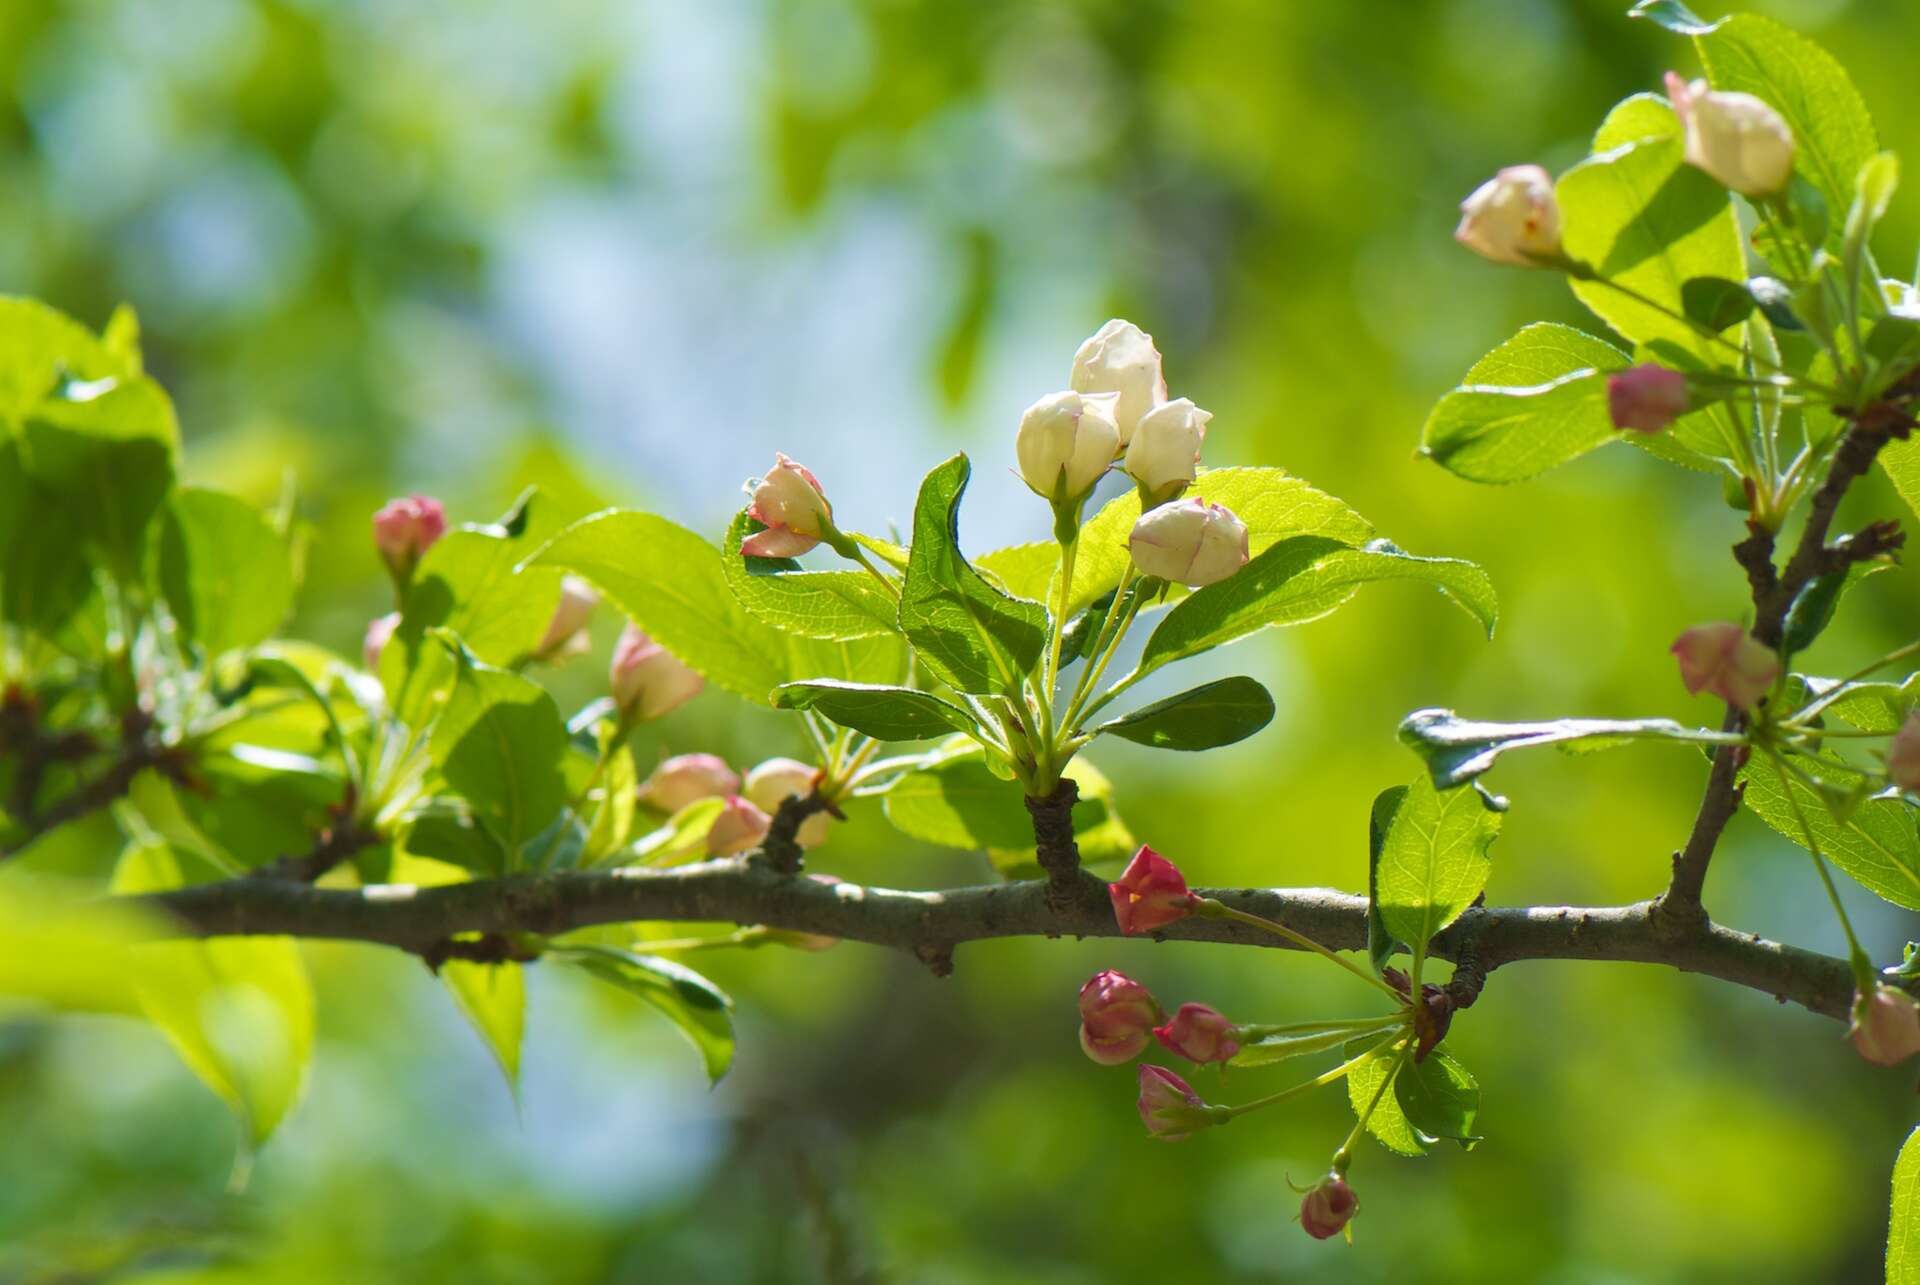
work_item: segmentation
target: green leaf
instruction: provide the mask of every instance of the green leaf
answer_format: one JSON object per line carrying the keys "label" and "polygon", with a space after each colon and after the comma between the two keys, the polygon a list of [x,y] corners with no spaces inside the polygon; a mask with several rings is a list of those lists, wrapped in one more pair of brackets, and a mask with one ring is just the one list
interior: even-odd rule
{"label": "green leaf", "polygon": [[438,975],[462,1014],[490,1050],[508,1084],[509,1090],[517,1095],[526,1006],[523,968],[516,963],[484,964],[455,959],[442,963]]}
{"label": "green leaf", "polygon": [[787,709],[814,709],[835,723],[883,741],[909,741],[943,736],[955,731],[970,733],[975,729],[971,716],[954,704],[922,691],[901,687],[839,681],[819,680],[784,685],[776,690],[776,706]]}
{"label": "green leaf", "polygon": [[1886,1258],[1886,1285],[1920,1285],[1920,1127],[1909,1134],[1898,1155],[1893,1171],[1889,1237]]}
{"label": "green leaf", "polygon": [[1641,92],[1624,99],[1612,108],[1595,135],[1591,148],[1593,154],[1610,151],[1623,145],[1648,139],[1676,136],[1682,132],[1682,126],[1666,97],[1650,92]]}
{"label": "green leaf", "polygon": [[1394,1080],[1393,1094],[1411,1128],[1424,1137],[1453,1139],[1469,1150],[1481,1137],[1472,1131],[1481,1101],[1477,1081],[1463,1066],[1446,1054],[1436,1050],[1422,1061],[1409,1063]]}
{"label": "green leaf", "polygon": [[957,521],[959,506],[971,473],[967,457],[958,454],[929,472],[923,482],[915,508],[913,543],[899,608],[899,622],[917,656],[937,679],[962,692],[1012,692],[1036,664],[1046,644],[1049,624],[1046,609],[1036,602],[1010,597],[987,581],[966,560],[959,548]]}
{"label": "green leaf", "polygon": [[1883,446],[1878,456],[1879,462],[1898,493],[1916,515],[1920,515],[1920,437],[1910,437],[1903,441],[1892,441]]}
{"label": "green leaf", "polygon": [[400,837],[405,854],[427,858],[483,876],[499,876],[507,870],[509,862],[501,843],[489,829],[478,824],[470,811],[437,810],[419,814],[410,819]]}
{"label": "green leaf", "polygon": [[147,379],[107,379],[92,384],[64,381],[25,417],[21,440],[26,473],[36,486],[60,503],[64,538],[83,540],[124,582],[138,582],[144,569],[148,532],[173,481],[178,451],[178,429],[171,403],[158,385]]}
{"label": "green leaf", "polygon": [[1809,583],[1794,600],[1785,619],[1781,652],[1789,658],[1811,646],[1830,624],[1841,599],[1861,581],[1890,567],[1890,561],[1853,562],[1842,569],[1819,576]]}
{"label": "green leaf", "polygon": [[1415,557],[1382,540],[1356,550],[1319,536],[1297,536],[1277,542],[1227,579],[1200,589],[1172,607],[1150,636],[1136,670],[1141,676],[1169,663],[1237,640],[1269,627],[1301,623],[1321,618],[1345,603],[1365,583],[1396,579],[1418,579],[1437,586],[1492,633],[1498,607],[1489,577],[1475,564],[1457,559]]}
{"label": "green leaf", "polygon": [[610,864],[638,864],[659,867],[676,865],[706,856],[706,839],[713,825],[725,807],[726,800],[715,797],[696,800],[679,809],[661,826],[636,840],[629,848],[614,854]]}
{"label": "green leaf", "polygon": [[1329,1023],[1321,1025],[1304,1024],[1300,1027],[1277,1029],[1264,1033],[1257,1027],[1248,1029],[1238,1051],[1228,1062],[1228,1066],[1244,1068],[1272,1065],[1292,1058],[1316,1054],[1342,1048],[1355,1039],[1356,1033],[1351,1023]]}
{"label": "green leaf", "polygon": [[1060,546],[1051,540],[1010,546],[991,551],[974,560],[975,568],[991,579],[1004,591],[1014,597],[1040,601],[1047,600],[1052,579],[1060,562]]}
{"label": "green leaf", "polygon": [[1668,30],[1681,34],[1696,34],[1712,30],[1712,25],[1695,14],[1680,0],[1640,0],[1630,12],[1629,17],[1647,19]]}
{"label": "green leaf", "polygon": [[726,1074],[733,1058],[735,1044],[729,998],[699,973],[669,960],[605,946],[581,944],[552,950],[545,957],[576,967],[655,1008],[673,1022],[690,1041],[701,1058],[711,1084]]}
{"label": "green leaf", "polygon": [[1261,684],[1249,677],[1235,676],[1201,685],[1092,728],[1093,735],[1112,735],[1155,748],[1195,752],[1232,744],[1256,734],[1272,720],[1275,707],[1271,696]]}
{"label": "green leaf", "polygon": [[605,762],[595,792],[598,798],[581,854],[581,864],[591,866],[604,860],[628,843],[636,816],[639,779],[637,765],[630,748],[624,745],[608,750],[608,746],[617,729],[612,720],[601,723],[600,746]]}
{"label": "green leaf", "polygon": [[1681,284],[1682,309],[1688,318],[1716,332],[1723,331],[1745,320],[1755,309],[1755,300],[1743,282],[1710,276],[1692,277]]}
{"label": "green leaf", "polygon": [[1392,812],[1372,863],[1373,904],[1384,932],[1410,946],[1419,961],[1432,937],[1454,921],[1483,890],[1491,872],[1490,847],[1499,834],[1502,812],[1479,792],[1467,786],[1440,793],[1424,775],[1413,782]]}
{"label": "green leaf", "polygon": [[[1877,895],[1900,906],[1920,911],[1920,831],[1916,830],[1917,809],[1896,798],[1870,798],[1853,808],[1844,822],[1836,819],[1821,796],[1802,782],[1790,777],[1785,788],[1770,759],[1757,754],[1741,775],[1745,783],[1744,804],[1772,828],[1798,845],[1806,846],[1802,815],[1822,853],[1845,873]],[[1861,778],[1821,764],[1816,769],[1821,779],[1842,790],[1861,785]]]}
{"label": "green leaf", "polygon": [[[992,774],[976,747],[963,752],[934,755],[926,766],[904,774],[884,795],[883,810],[891,825],[913,838],[958,849],[990,852],[998,869],[1008,877],[1022,877],[1038,869],[1032,823],[1019,786]],[[1112,786],[1083,755],[1070,762],[1064,772],[1078,783],[1081,795],[1073,811],[1075,836],[1084,863],[1113,860],[1130,854],[1136,844],[1112,805]]]}
{"label": "green leaf", "polygon": [[1403,805],[1409,792],[1409,786],[1401,785],[1387,788],[1377,795],[1370,810],[1367,945],[1369,960],[1376,974],[1383,972],[1396,950],[1405,948],[1406,943],[1399,941],[1387,927],[1380,913],[1379,869],[1383,851],[1395,815]]}
{"label": "green leaf", "polygon": [[1701,743],[1701,737],[1717,735],[1708,729],[1691,728],[1668,719],[1611,720],[1603,719],[1568,719],[1527,723],[1505,723],[1464,719],[1448,709],[1423,709],[1408,715],[1399,728],[1400,739],[1426,762],[1435,786],[1445,790],[1464,784],[1492,768],[1497,757],[1506,751],[1544,745],[1569,746],[1581,741],[1580,749],[1605,749],[1639,738]]}
{"label": "green leaf", "polygon": [[465,798],[477,818],[507,851],[510,867],[516,867],[522,845],[552,822],[567,799],[560,764],[567,747],[567,731],[552,697],[537,684],[514,673],[462,660],[453,690],[428,742],[431,761],[453,789]]}
{"label": "green leaf", "polygon": [[751,615],[790,633],[809,638],[854,640],[896,630],[896,600],[867,570],[806,570],[794,559],[747,557],[739,552],[743,539],[758,525],[742,511],[729,526],[721,560],[728,588]]}
{"label": "green leaf", "polygon": [[1607,407],[1606,374],[1630,366],[1629,354],[1570,326],[1536,322],[1476,362],[1459,386],[1439,399],[1423,428],[1421,452],[1460,477],[1487,483],[1505,483],[1528,479],[1618,438]]}
{"label": "green leaf", "polygon": [[0,425],[17,426],[27,413],[49,397],[63,377],[86,382],[137,376],[140,372],[77,321],[39,301],[15,296],[0,296]]}
{"label": "green leaf", "polygon": [[1858,172],[1855,196],[1843,228],[1842,268],[1848,280],[1858,280],[1873,229],[1887,212],[1899,180],[1899,159],[1893,152],[1879,152],[1868,159]]}
{"label": "green leaf", "polygon": [[159,570],[160,584],[182,634],[212,656],[264,642],[279,627],[293,604],[292,566],[286,542],[260,512],[240,498],[211,490],[188,488],[176,492],[170,500],[160,542]]}
{"label": "green leaf", "polygon": [[[1402,1058],[1402,1050],[1390,1041],[1383,1044],[1350,1071],[1347,1077],[1349,1102],[1357,1117],[1364,1116],[1371,1106],[1367,1129],[1387,1150],[1410,1157],[1427,1155],[1437,1140],[1412,1126],[1399,1104],[1396,1092],[1382,1092],[1382,1085]],[[1365,1046],[1359,1041],[1347,1048],[1348,1057],[1357,1056]]]}
{"label": "green leaf", "polygon": [[[1913,675],[1902,683],[1884,682],[1857,682],[1849,684],[1847,693],[1826,706],[1824,713],[1838,718],[1860,730],[1889,734],[1896,732],[1904,722],[1920,697],[1920,675]],[[1839,685],[1838,680],[1801,676],[1810,697],[1821,697]]]}

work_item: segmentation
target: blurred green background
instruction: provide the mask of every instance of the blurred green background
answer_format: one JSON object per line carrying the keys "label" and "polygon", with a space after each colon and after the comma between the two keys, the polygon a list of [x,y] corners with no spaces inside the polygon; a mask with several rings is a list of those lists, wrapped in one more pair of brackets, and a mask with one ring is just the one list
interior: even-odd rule
{"label": "blurred green background", "polygon": [[[1416,769],[1391,732],[1407,710],[1436,703],[1487,716],[1714,714],[1676,683],[1665,645],[1685,625],[1740,613],[1745,590],[1725,551],[1740,530],[1711,482],[1610,450],[1519,489],[1473,488],[1412,456],[1425,409],[1472,361],[1530,319],[1584,320],[1557,278],[1485,266],[1450,243],[1456,200],[1502,163],[1571,164],[1609,104],[1694,63],[1677,38],[1622,16],[1623,0],[956,4],[933,0],[8,0],[0,6],[0,289],[38,295],[96,325],[127,299],[189,434],[188,475],[270,498],[290,470],[322,539],[296,629],[351,652],[383,595],[366,516],[399,489],[439,493],[462,519],[492,517],[527,480],[544,484],[543,524],[613,501],[651,507],[717,536],[745,478],[783,449],[809,464],[856,527],[905,520],[920,471],[961,447],[979,464],[962,532],[973,549],[1045,535],[1045,515],[1009,472],[1019,409],[1062,384],[1077,341],[1117,313],[1155,333],[1174,389],[1213,411],[1208,462],[1282,465],[1347,499],[1408,549],[1479,559],[1501,588],[1504,621],[1491,645],[1437,595],[1385,585],[1328,621],[1257,640],[1216,661],[1269,681],[1283,712],[1260,738],[1194,761],[1118,744],[1098,753],[1133,827],[1203,883],[1364,885],[1367,804]],[[1017,1281],[1845,1282],[1878,1280],[1891,1157],[1916,1114],[1910,1072],[1868,1069],[1829,1022],[1725,986],[1634,966],[1528,963],[1498,973],[1450,1042],[1484,1084],[1483,1146],[1414,1162],[1363,1149],[1354,1247],[1307,1241],[1285,1179],[1311,1180],[1349,1127],[1339,1091],[1170,1147],[1144,1137],[1128,1071],[1093,1067],[1075,1047],[1073,991],[1095,967],[1118,965],[1172,1001],[1203,998],[1242,1020],[1290,1021],[1364,1007],[1358,988],[1310,958],[1188,945],[1014,941],[963,947],[952,979],[867,947],[701,959],[739,1000],[742,1058],[715,1093],[663,1022],[536,967],[527,1066],[518,1102],[420,965],[366,948],[315,946],[322,1039],[307,1101],[231,1196],[232,1125],[152,1031],[102,1020],[0,1026],[0,1280]],[[1491,894],[1497,902],[1620,901],[1658,890],[1705,773],[1681,750],[1504,762],[1491,782],[1513,799]],[[1920,119],[1906,112],[1920,8],[1856,0],[1756,5],[1817,37],[1851,66],[1890,147],[1920,158]],[[1707,889],[1717,917],[1831,952],[1841,945],[1802,856],[1742,817]],[[978,882],[986,861],[902,842],[872,808],[838,831],[814,868],[904,887]],[[711,692],[643,735],[642,756],[712,748],[741,765],[801,748],[794,725]],[[1811,660],[1842,673],[1913,635],[1916,580],[1906,569],[1868,584]],[[1860,894],[1859,921],[1884,959],[1920,926]],[[557,678],[564,704],[593,696],[616,622],[599,621],[597,654]],[[1882,262],[1905,263],[1920,224],[1911,198],[1883,225]],[[1880,483],[1854,500],[1859,515],[1897,511]],[[1263,1091],[1253,1074],[1205,1091],[1233,1100]]]}

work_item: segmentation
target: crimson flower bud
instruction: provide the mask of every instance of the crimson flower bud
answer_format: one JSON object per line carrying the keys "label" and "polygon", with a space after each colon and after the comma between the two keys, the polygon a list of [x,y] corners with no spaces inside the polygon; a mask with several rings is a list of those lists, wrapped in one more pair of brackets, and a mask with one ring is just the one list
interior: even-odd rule
{"label": "crimson flower bud", "polygon": [[535,649],[536,655],[548,661],[584,653],[591,645],[585,629],[599,601],[599,595],[586,580],[568,574],[561,579],[561,594],[545,633]]}
{"label": "crimson flower bud", "polygon": [[707,835],[707,849],[710,856],[719,857],[734,855],[757,848],[765,838],[771,823],[771,816],[738,794],[728,798],[720,814],[713,823]]}
{"label": "crimson flower bud", "polygon": [[1920,1052],[1920,1005],[1904,992],[1876,983],[1871,994],[1856,993],[1849,1035],[1858,1053],[1869,1062],[1884,1066],[1896,1065]]}
{"label": "crimson flower bud", "polygon": [[375,514],[372,520],[374,540],[377,549],[394,576],[400,579],[409,577],[422,556],[446,532],[446,520],[443,507],[437,499],[417,494],[392,500]]}
{"label": "crimson flower bud", "polygon": [[1779,654],[1759,642],[1738,624],[1723,622],[1692,627],[1681,634],[1671,646],[1689,693],[1710,692],[1736,708],[1749,709],[1769,691],[1781,672]]}
{"label": "crimson flower bud", "polygon": [[1243,522],[1226,507],[1193,497],[1153,508],[1136,521],[1129,536],[1129,553],[1141,573],[1198,588],[1228,578],[1249,560],[1249,533]]}
{"label": "crimson flower bud", "polygon": [[692,753],[669,758],[660,764],[639,789],[640,801],[663,812],[674,813],[696,801],[712,797],[724,797],[737,793],[741,785],[741,778],[718,756],[705,753]]}
{"label": "crimson flower bud", "polygon": [[1692,407],[1686,377],[1679,372],[1651,363],[1644,363],[1607,377],[1607,395],[1610,418],[1616,429],[1658,432]]}
{"label": "crimson flower bud", "polygon": [[1193,897],[1179,869],[1146,845],[1142,845],[1118,880],[1108,885],[1118,927],[1127,935],[1151,931],[1186,916],[1192,908]]}
{"label": "crimson flower bud", "polygon": [[[788,797],[811,795],[823,775],[821,769],[791,758],[772,758],[761,763],[747,772],[743,793],[752,802],[771,816]],[[825,841],[832,819],[826,812],[817,812],[802,822],[794,839],[802,849],[812,849]]]}
{"label": "crimson flower bud", "polygon": [[393,612],[376,618],[369,623],[363,641],[363,659],[365,667],[369,672],[377,672],[381,654],[401,622],[400,612]]}
{"label": "crimson flower bud", "polygon": [[1139,1087],[1138,1110],[1149,1133],[1166,1141],[1177,1141],[1190,1136],[1193,1131],[1209,1123],[1205,1115],[1206,1104],[1183,1079],[1171,1071],[1156,1065],[1142,1065],[1139,1069]]}
{"label": "crimson flower bud", "polygon": [[1300,1218],[1303,1229],[1315,1239],[1327,1239],[1343,1230],[1358,1210],[1357,1197],[1342,1175],[1331,1171],[1320,1183],[1307,1192],[1302,1202]]}
{"label": "crimson flower bud", "polygon": [[698,693],[704,685],[700,675],[691,670],[635,626],[629,624],[616,644],[610,668],[611,695],[624,720],[631,722],[659,718],[677,708]]}
{"label": "crimson flower bud", "polygon": [[1920,793],[1920,709],[1910,713],[1890,742],[1887,755],[1888,774],[1892,784],[1909,793]]}
{"label": "crimson flower bud", "polygon": [[1493,262],[1536,268],[1561,254],[1561,217],[1552,176],[1538,164],[1505,167],[1461,202],[1461,219],[1454,234],[1456,241]]}
{"label": "crimson flower bud", "polygon": [[1147,1047],[1149,1032],[1162,1013],[1146,987],[1114,970],[1104,970],[1094,975],[1080,990],[1078,1000],[1082,1021],[1079,1033],[1081,1047],[1092,1060],[1103,1065],[1116,1065],[1129,1061]]}
{"label": "crimson flower bud", "polygon": [[1170,1021],[1154,1030],[1155,1038],[1168,1050],[1198,1064],[1229,1061],[1239,1050],[1239,1044],[1233,1037],[1233,1025],[1223,1014],[1204,1004],[1188,1003],[1181,1006]]}
{"label": "crimson flower bud", "polygon": [[797,557],[835,533],[830,505],[817,478],[808,469],[783,454],[777,453],[775,466],[761,478],[748,482],[751,499],[747,514],[767,528],[745,537],[740,548],[744,555],[759,557]]}

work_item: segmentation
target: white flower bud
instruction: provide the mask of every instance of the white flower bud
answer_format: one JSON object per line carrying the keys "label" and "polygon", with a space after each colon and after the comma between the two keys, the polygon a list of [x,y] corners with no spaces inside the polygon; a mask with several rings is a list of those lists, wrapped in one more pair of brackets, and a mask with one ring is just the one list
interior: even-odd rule
{"label": "white flower bud", "polygon": [[1210,413],[1195,406],[1189,399],[1182,398],[1159,405],[1141,418],[1126,454],[1125,471],[1152,496],[1164,498],[1176,493],[1194,480]]}
{"label": "white flower bud", "polygon": [[630,721],[648,720],[661,717],[687,702],[703,688],[703,678],[630,623],[617,642],[612,658],[609,677],[611,696],[624,717]]}
{"label": "white flower bud", "polygon": [[1792,132],[1778,112],[1757,97],[1746,93],[1713,91],[1703,79],[1689,83],[1671,71],[1665,76],[1669,98],[1685,129],[1685,159],[1734,192],[1755,198],[1776,195],[1785,189],[1791,179],[1794,145]]}
{"label": "white flower bud", "polygon": [[1072,389],[1082,393],[1113,393],[1118,395],[1114,416],[1121,446],[1128,444],[1141,417],[1165,400],[1167,393],[1160,356],[1151,336],[1125,320],[1111,319],[1080,346],[1075,355],[1069,382]]}
{"label": "white flower bud", "polygon": [[1144,514],[1133,526],[1128,543],[1134,565],[1144,574],[1196,587],[1226,579],[1249,560],[1248,532],[1241,520],[1227,508],[1194,497],[1157,507]]}
{"label": "white flower bud", "polygon": [[[822,776],[820,769],[792,758],[772,758],[749,770],[742,790],[746,798],[769,815],[775,814],[786,798],[811,794]],[[803,821],[795,837],[801,849],[812,849],[825,841],[832,818],[823,812],[814,814]]]}
{"label": "white flower bud", "polygon": [[1560,214],[1551,174],[1538,165],[1505,167],[1466,198],[1460,205],[1462,216],[1454,234],[1458,242],[1493,262],[1533,267],[1561,253]]}
{"label": "white flower bud", "polygon": [[1068,391],[1048,395],[1032,405],[1023,413],[1016,439],[1016,452],[1023,480],[1044,499],[1076,501],[1084,497],[1107,471],[1119,450],[1120,438],[1114,419],[1115,394],[1084,394]]}
{"label": "white flower bud", "polygon": [[707,753],[688,753],[662,761],[638,791],[640,801],[665,813],[672,814],[694,802],[709,797],[726,797],[740,792],[740,777],[718,756]]}
{"label": "white flower bud", "polygon": [[562,578],[560,597],[543,638],[535,649],[537,655],[549,661],[585,653],[591,647],[586,628],[599,601],[599,595],[589,583],[577,576],[567,575]]}

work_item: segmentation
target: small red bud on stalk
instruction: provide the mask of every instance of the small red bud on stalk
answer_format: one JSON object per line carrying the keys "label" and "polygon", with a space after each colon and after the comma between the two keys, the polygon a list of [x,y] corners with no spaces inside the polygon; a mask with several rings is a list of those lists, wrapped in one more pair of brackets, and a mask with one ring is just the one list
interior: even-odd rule
{"label": "small red bud on stalk", "polygon": [[1209,1123],[1206,1104],[1183,1078],[1163,1067],[1143,1064],[1139,1069],[1139,1097],[1137,1105],[1144,1124],[1150,1134],[1165,1141],[1182,1140]]}
{"label": "small red bud on stalk", "polygon": [[1194,899],[1179,869],[1148,846],[1143,844],[1118,880],[1108,885],[1117,923],[1123,934],[1132,935],[1148,932],[1183,918],[1191,912]]}
{"label": "small red bud on stalk", "polygon": [[1088,980],[1079,991],[1078,1002],[1082,1020],[1079,1033],[1081,1046],[1089,1058],[1103,1065],[1119,1065],[1134,1058],[1147,1047],[1154,1023],[1163,1015],[1148,989],[1117,971],[1104,969]]}
{"label": "small red bud on stalk", "polygon": [[1772,687],[1782,670],[1778,653],[1754,639],[1742,626],[1727,621],[1691,627],[1677,638],[1670,649],[1676,658],[1684,684],[1690,693],[1710,692],[1736,708],[1751,709]]}
{"label": "small red bud on stalk", "polygon": [[373,516],[372,527],[376,548],[396,581],[404,582],[409,579],[424,553],[446,533],[447,525],[443,505],[434,498],[418,494],[392,500]]}
{"label": "small red bud on stalk", "polygon": [[1865,1060],[1883,1066],[1897,1065],[1920,1052],[1920,1004],[1904,992],[1877,982],[1870,993],[1856,993],[1848,1035],[1856,1050]]}
{"label": "small red bud on stalk", "polygon": [[1359,1207],[1357,1196],[1340,1173],[1331,1171],[1321,1182],[1307,1192],[1301,1204],[1300,1223],[1308,1235],[1321,1240],[1328,1239],[1346,1229]]}
{"label": "small red bud on stalk", "polygon": [[1661,431],[1691,408],[1691,397],[1686,377],[1679,372],[1654,364],[1642,364],[1607,377],[1607,396],[1610,418],[1615,428],[1650,433]]}
{"label": "small red bud on stalk", "polygon": [[1190,1003],[1181,1006],[1170,1021],[1152,1031],[1163,1047],[1197,1064],[1228,1061],[1239,1051],[1240,1045],[1233,1035],[1234,1025],[1222,1014],[1207,1005]]}

